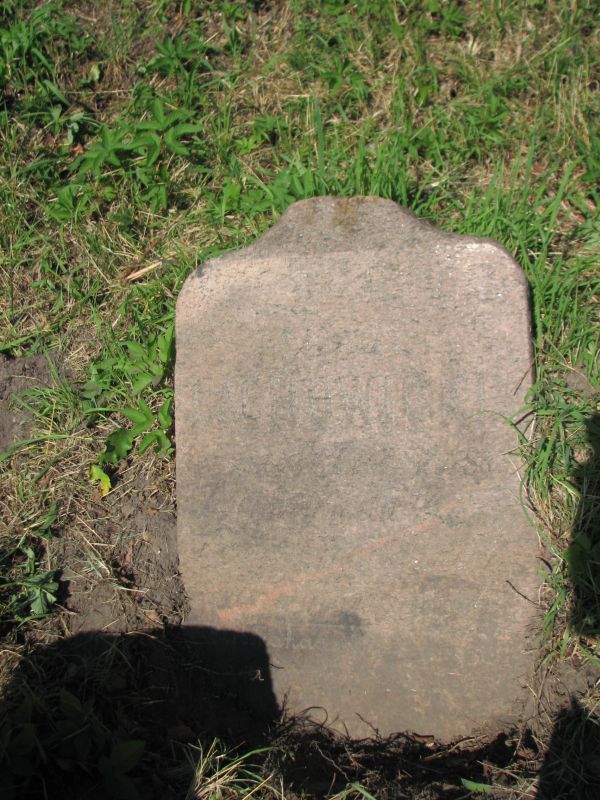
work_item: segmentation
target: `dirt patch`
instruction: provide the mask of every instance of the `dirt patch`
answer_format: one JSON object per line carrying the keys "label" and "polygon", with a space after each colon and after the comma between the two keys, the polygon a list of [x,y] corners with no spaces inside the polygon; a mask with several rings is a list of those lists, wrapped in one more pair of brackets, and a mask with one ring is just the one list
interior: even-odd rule
{"label": "dirt patch", "polygon": [[20,393],[34,388],[38,386],[51,385],[53,381],[52,371],[46,357],[42,355],[24,358],[12,359],[0,353],[0,452],[7,450],[18,441],[27,437],[30,433],[31,423],[30,417],[24,409],[17,404],[16,397]]}
{"label": "dirt patch", "polygon": [[184,588],[179,573],[175,508],[169,478],[172,466],[142,473],[117,488],[105,498],[94,503],[88,510],[85,521],[79,520],[72,525],[80,529],[69,532],[69,537],[86,538],[85,556],[79,559],[79,569],[65,571],[63,576],[68,596],[66,606],[69,612],[71,634],[98,631],[114,633],[132,631],[164,624],[176,625],[180,623],[187,607]]}
{"label": "dirt patch", "polygon": [[[60,506],[70,506],[56,539],[50,543],[54,563],[64,566],[61,575],[61,602],[67,613],[67,628],[70,633],[89,631],[123,632],[181,622],[186,606],[184,588],[179,576],[174,491],[174,465],[145,458],[116,478],[114,490],[104,499],[85,490],[85,467],[81,472],[84,490],[77,503],[70,498]],[[37,387],[54,386],[64,373],[44,355],[15,359],[0,354],[0,453],[34,434],[34,418],[18,400],[20,394]]]}

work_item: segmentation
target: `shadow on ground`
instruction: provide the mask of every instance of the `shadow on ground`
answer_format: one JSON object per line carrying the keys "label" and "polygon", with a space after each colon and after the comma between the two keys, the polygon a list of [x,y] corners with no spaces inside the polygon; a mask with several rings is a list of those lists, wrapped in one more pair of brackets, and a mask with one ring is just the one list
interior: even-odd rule
{"label": "shadow on ground", "polygon": [[182,744],[218,739],[232,746],[256,747],[265,741],[266,728],[278,718],[265,643],[256,636],[191,626],[185,629],[159,630],[113,636],[99,633],[83,633],[37,649],[19,665],[5,710],[12,723],[10,736],[6,736],[2,775],[12,786],[13,796],[23,798],[183,797],[182,787],[193,777]]}
{"label": "shadow on ground", "polygon": [[[586,422],[587,439],[591,447],[592,456],[574,470],[573,479],[580,496],[579,506],[572,542],[566,553],[569,576],[573,586],[574,601],[570,623],[571,629],[585,639],[595,640],[600,632],[600,414],[593,414]],[[551,739],[539,776],[537,800],[596,800],[600,795],[600,718],[594,710],[584,705],[573,695],[569,707],[563,709],[556,718]],[[600,680],[600,671],[596,669],[596,677]]]}
{"label": "shadow on ground", "polygon": [[431,797],[457,798],[466,796],[459,778],[486,780],[485,760],[501,767],[510,763],[516,746],[504,736],[485,746],[452,751],[409,736],[350,742],[305,719],[281,720],[282,714],[273,694],[267,648],[258,636],[191,627],[122,634],[82,633],[44,647],[38,646],[17,668],[4,703],[0,747],[2,798],[94,799],[99,798],[191,798],[197,795],[187,793],[199,759],[198,745],[206,752],[215,737],[237,755],[275,743],[271,751],[255,754],[253,761],[282,776],[289,797],[302,793],[318,798],[344,789],[350,781],[358,781],[370,786],[378,798]]}

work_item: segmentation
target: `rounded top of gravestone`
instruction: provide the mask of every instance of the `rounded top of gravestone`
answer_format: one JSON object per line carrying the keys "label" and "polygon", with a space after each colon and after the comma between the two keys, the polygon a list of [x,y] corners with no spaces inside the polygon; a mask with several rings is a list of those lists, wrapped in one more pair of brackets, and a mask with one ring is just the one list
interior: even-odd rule
{"label": "rounded top of gravestone", "polygon": [[[411,211],[390,200],[373,196],[338,197],[324,196],[298,201],[289,206],[273,226],[245,248],[227,253],[218,258],[218,263],[224,265],[228,262],[276,256],[291,256],[295,254],[304,256],[381,251],[408,253],[408,263],[413,263],[409,252],[422,253],[427,252],[444,262],[450,259],[459,264],[461,259],[467,264],[474,256],[481,264],[493,257],[494,268],[502,267],[506,274],[510,273],[510,279],[525,289],[529,287],[522,270],[502,245],[488,238],[445,232],[428,221],[420,219]],[[199,272],[207,272],[215,262],[214,258],[199,268]]]}
{"label": "rounded top of gravestone", "polygon": [[299,201],[291,205],[271,228],[241,252],[252,256],[265,255],[284,246],[286,252],[300,252],[306,254],[323,254],[333,252],[349,252],[357,250],[378,250],[393,249],[401,240],[406,247],[412,241],[421,243],[425,241],[453,241],[462,245],[471,244],[490,245],[507,254],[502,246],[488,239],[448,233],[419,218],[411,211],[390,200],[373,196],[336,197],[322,196]]}
{"label": "rounded top of gravestone", "polygon": [[326,196],[299,201],[289,207],[274,226],[262,236],[251,248],[251,252],[267,251],[284,242],[287,250],[306,253],[343,252],[358,248],[372,250],[389,248],[397,237],[419,237],[435,235],[447,236],[392,201],[376,197],[334,197]]}

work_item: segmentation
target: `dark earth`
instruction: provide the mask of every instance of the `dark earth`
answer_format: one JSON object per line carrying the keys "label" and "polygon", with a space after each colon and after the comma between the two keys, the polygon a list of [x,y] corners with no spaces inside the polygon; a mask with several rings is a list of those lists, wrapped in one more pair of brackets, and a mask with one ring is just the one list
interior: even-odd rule
{"label": "dark earth", "polygon": [[42,355],[13,360],[0,353],[0,453],[6,450],[17,441],[26,438],[30,429],[26,413],[13,398],[18,394],[26,391],[37,385],[46,385],[52,381],[52,374],[48,360]]}

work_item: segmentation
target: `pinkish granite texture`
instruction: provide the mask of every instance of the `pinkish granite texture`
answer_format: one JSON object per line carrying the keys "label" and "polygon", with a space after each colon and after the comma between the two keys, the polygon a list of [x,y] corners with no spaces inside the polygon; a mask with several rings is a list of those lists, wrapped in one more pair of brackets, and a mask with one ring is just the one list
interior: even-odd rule
{"label": "pinkish granite texture", "polygon": [[350,199],[320,198],[296,203],[252,246],[208,262],[188,279],[178,299],[176,389],[178,528],[181,568],[191,604],[189,623],[255,634],[266,642],[276,697],[294,712],[313,706],[312,715],[356,736],[409,730],[449,740],[508,723],[518,713],[533,660],[537,591],[537,538],[520,507],[516,432],[503,420],[518,410],[531,383],[532,358],[528,290],[522,270],[497,243],[440,232],[390,201],[359,197]]}

